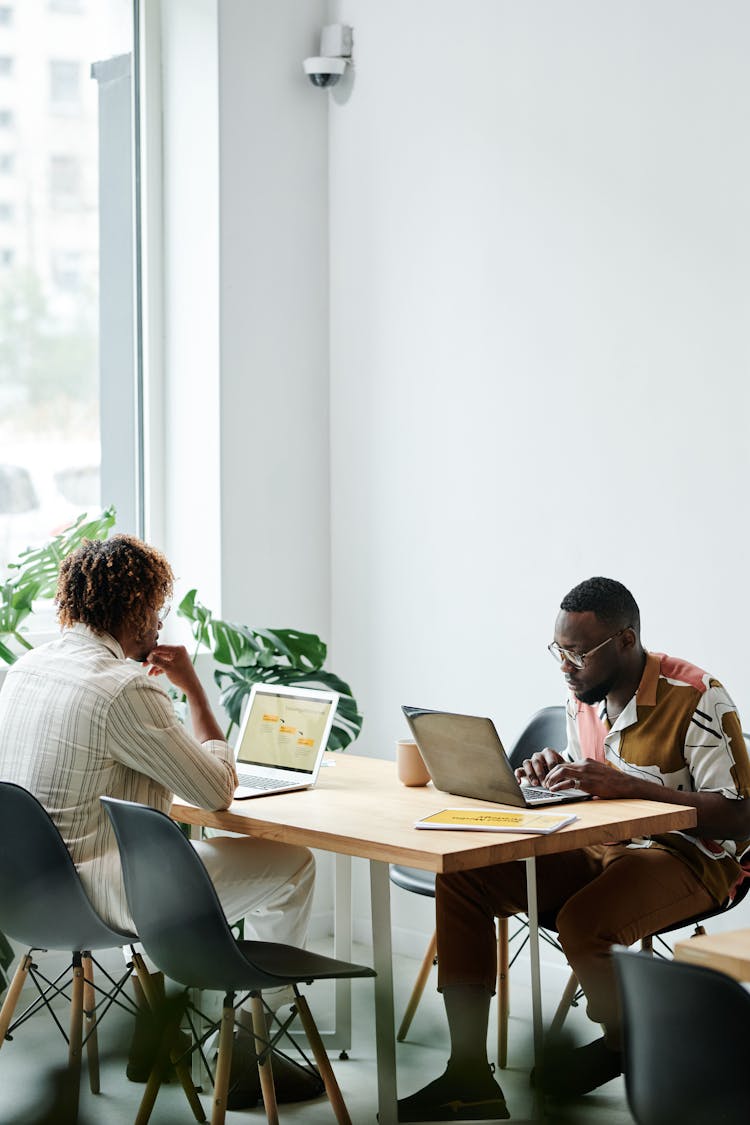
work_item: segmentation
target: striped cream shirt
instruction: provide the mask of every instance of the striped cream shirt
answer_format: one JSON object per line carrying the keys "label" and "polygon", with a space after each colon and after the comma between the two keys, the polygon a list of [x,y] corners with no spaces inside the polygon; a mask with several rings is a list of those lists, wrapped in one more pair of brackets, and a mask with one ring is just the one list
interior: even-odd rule
{"label": "striped cream shirt", "polygon": [[155,677],[148,677],[140,665],[126,659],[119,643],[109,635],[98,635],[83,624],[64,630],[60,638],[26,654],[10,668],[0,694],[0,779],[17,783],[33,793],[46,808],[67,844],[93,905],[106,921],[124,929],[133,929],[126,902],[116,842],[109,821],[98,799],[102,795],[131,800],[168,812],[174,794],[204,809],[221,809],[229,806],[237,782],[231,750],[225,741],[198,742],[177,720],[170,698]]}

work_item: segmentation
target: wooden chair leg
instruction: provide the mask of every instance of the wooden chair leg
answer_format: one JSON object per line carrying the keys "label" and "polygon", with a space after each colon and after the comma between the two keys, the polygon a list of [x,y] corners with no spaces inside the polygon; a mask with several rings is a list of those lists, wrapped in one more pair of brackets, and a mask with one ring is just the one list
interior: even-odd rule
{"label": "wooden chair leg", "polygon": [[498,1034],[498,1065],[500,1069],[506,1069],[507,1063],[509,1004],[509,956],[508,923],[507,918],[497,918],[497,994],[498,1010],[497,1014]]}
{"label": "wooden chair leg", "polygon": [[83,1003],[84,1027],[90,1090],[94,1094],[100,1094],[100,1080],[98,1042],[96,1015],[96,994],[94,986],[94,972],[93,961],[89,952],[85,952],[82,956],[82,962],[84,974]]}
{"label": "wooden chair leg", "polygon": [[579,987],[578,980],[575,973],[571,972],[556,1011],[550,1027],[550,1034],[557,1034],[561,1029],[576,993]]}
{"label": "wooden chair leg", "polygon": [[[268,1042],[268,1033],[262,999],[260,993],[251,995],[251,1009],[256,1048],[261,1089],[268,1125],[278,1125],[278,1112],[270,1053],[262,1063],[260,1057]],[[221,1125],[222,1120],[212,1121],[212,1125]]]}
{"label": "wooden chair leg", "polygon": [[[133,951],[132,961],[135,973],[134,984],[138,1000],[138,987],[151,1011],[157,1011],[159,1006],[164,1000],[161,974],[150,974],[141,953]],[[170,1057],[196,1120],[201,1123],[206,1121],[206,1116],[200,1101],[187,1064],[185,1060],[177,1061],[178,1053],[177,1048],[170,1048]],[[151,1073],[139,1109],[135,1125],[146,1125],[150,1117],[161,1082],[161,1073]]]}
{"label": "wooden chair leg", "polygon": [[81,952],[73,952],[72,978],[68,1059],[68,1106],[69,1120],[78,1121],[78,1111],[82,1049],[84,975]]}
{"label": "wooden chair leg", "polygon": [[648,953],[653,953],[653,936],[648,936],[641,939],[641,951]]}
{"label": "wooden chair leg", "polygon": [[435,961],[436,953],[436,932],[434,932],[428,945],[400,1026],[397,1033],[397,1040],[401,1041],[405,1039],[432,967]]}
{"label": "wooden chair leg", "polygon": [[305,997],[298,993],[296,1003],[302,1025],[311,1048],[326,1089],[326,1093],[339,1125],[351,1125],[351,1120],[339,1086],[331,1066],[330,1061]]}
{"label": "wooden chair leg", "polygon": [[213,1107],[211,1121],[211,1125],[223,1125],[227,1109],[227,1099],[231,1067],[234,1032],[234,994],[228,993],[224,999],[220,1028],[218,1056],[214,1087]]}
{"label": "wooden chair leg", "polygon": [[8,988],[0,1013],[0,1049],[3,1044],[22,990],[26,982],[33,960],[31,953],[27,953],[19,962],[12,980]]}

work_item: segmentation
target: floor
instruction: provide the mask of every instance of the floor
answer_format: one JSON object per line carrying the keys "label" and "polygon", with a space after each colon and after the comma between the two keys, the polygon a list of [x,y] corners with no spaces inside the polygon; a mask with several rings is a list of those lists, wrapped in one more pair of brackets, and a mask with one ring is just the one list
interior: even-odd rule
{"label": "floor", "polygon": [[[14,1041],[5,1043],[0,1054],[0,1122],[4,1125],[61,1125],[49,1084],[54,1068],[65,1059],[65,1045],[46,1013],[40,1013],[19,1030]],[[132,1125],[143,1088],[126,1081],[121,1053],[126,1052],[130,1034],[130,1021],[114,1011],[110,1012],[100,1034],[100,1051],[109,1055],[102,1061],[101,1095],[90,1094],[84,1065],[79,1125]],[[354,982],[353,1042],[349,1060],[333,1064],[354,1125],[374,1125],[377,1109],[371,981]],[[398,1047],[399,1095],[410,1093],[441,1073],[447,1056],[447,1036],[441,1001],[429,983],[407,1040]],[[527,1121],[534,1119],[528,1079],[531,1052],[528,965],[521,958],[511,972],[511,1009],[509,1067],[498,1075],[514,1120]],[[622,1079],[618,1079],[570,1108],[564,1120],[572,1125],[634,1125],[626,1104]],[[161,1088],[151,1120],[154,1125],[189,1125],[193,1118],[180,1087],[171,1085]],[[335,1121],[326,1099],[319,1100],[280,1108],[280,1121],[308,1125]],[[552,1014],[565,979],[562,965],[544,967],[545,1014]],[[394,959],[396,997],[408,997],[419,960],[400,956]],[[331,986],[323,984],[308,990],[313,1012],[322,1030],[330,1024]],[[580,1008],[571,1011],[567,1026],[575,1041],[583,1043],[598,1035]],[[227,1125],[266,1120],[262,1109],[227,1113]],[[117,952],[103,955],[104,966],[119,967]],[[355,947],[353,959],[367,961],[367,950]],[[490,1031],[490,1058],[496,1034],[493,1020]],[[210,1100],[204,1092],[202,1101],[210,1117]],[[397,1001],[397,1019],[402,1005]],[[550,1122],[564,1119],[547,1117]]]}

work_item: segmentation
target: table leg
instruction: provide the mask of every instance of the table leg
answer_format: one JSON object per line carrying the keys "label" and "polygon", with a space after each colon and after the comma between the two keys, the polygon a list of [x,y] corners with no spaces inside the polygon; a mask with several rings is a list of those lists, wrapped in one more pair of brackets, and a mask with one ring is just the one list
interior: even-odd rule
{"label": "table leg", "polygon": [[[352,913],[351,890],[351,856],[337,854],[335,858],[334,940],[334,956],[338,959],[351,962],[352,956]],[[335,986],[335,1013],[334,1026],[335,1036],[333,1041],[344,1057],[351,1046],[352,1012],[351,1001],[351,979],[336,979]]]}
{"label": "table leg", "polygon": [[541,1085],[543,1042],[543,1027],[539,944],[539,927],[535,857],[525,859],[527,891],[527,914],[529,922],[529,948],[531,979],[534,1061],[536,1077],[536,1091],[535,1102],[539,1101]]}
{"label": "table leg", "polygon": [[387,863],[370,860],[371,901],[374,966],[377,976],[374,981],[379,1125],[397,1125],[395,1030],[392,965],[389,867]]}

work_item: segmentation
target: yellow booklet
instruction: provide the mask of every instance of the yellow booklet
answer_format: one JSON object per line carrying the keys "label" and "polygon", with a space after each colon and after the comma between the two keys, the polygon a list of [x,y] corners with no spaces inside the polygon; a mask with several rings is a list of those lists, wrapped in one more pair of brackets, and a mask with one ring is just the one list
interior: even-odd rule
{"label": "yellow booklet", "polygon": [[488,809],[449,808],[420,819],[415,823],[415,827],[420,829],[465,830],[548,834],[554,832],[578,819],[577,815],[525,811],[517,812],[499,811]]}

